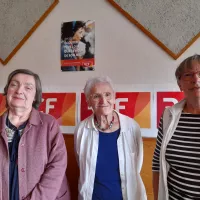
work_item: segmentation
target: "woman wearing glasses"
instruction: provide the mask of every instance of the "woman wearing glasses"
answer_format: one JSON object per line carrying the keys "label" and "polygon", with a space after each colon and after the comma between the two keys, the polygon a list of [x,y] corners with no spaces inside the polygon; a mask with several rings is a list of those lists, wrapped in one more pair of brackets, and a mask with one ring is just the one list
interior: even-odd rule
{"label": "woman wearing glasses", "polygon": [[196,55],[189,57],[182,62],[176,70],[175,74],[179,88],[184,93],[185,99],[171,107],[165,109],[160,121],[156,147],[153,159],[153,183],[155,200],[166,200],[170,199],[177,200],[181,200],[185,199],[189,200],[200,199],[200,166],[199,168],[200,160],[200,55]]}
{"label": "woman wearing glasses", "polygon": [[79,200],[120,200],[124,199],[133,200],[146,200],[146,192],[140,175],[143,159],[143,145],[139,126],[133,119],[121,114],[114,110],[115,96],[115,92],[111,80],[107,77],[96,77],[87,81],[84,90],[88,106],[92,108],[93,114],[78,125],[75,131],[75,151],[80,170],[79,187]]}

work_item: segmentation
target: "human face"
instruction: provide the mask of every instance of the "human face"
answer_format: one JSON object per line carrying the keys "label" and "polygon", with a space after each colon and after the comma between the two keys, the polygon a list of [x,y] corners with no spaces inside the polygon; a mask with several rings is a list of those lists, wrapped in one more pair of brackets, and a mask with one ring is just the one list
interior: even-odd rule
{"label": "human face", "polygon": [[73,37],[73,40],[76,41],[80,41],[83,36],[84,36],[85,32],[84,28],[79,28],[75,33]]}
{"label": "human face", "polygon": [[10,109],[19,109],[23,111],[31,111],[33,102],[35,98],[36,90],[35,81],[34,77],[30,75],[24,74],[18,73],[20,74],[17,74],[12,78],[8,87],[7,95],[6,95],[8,107]]}
{"label": "human face", "polygon": [[88,106],[92,107],[93,110],[96,115],[108,115],[112,113],[113,112],[113,108],[115,103],[115,94],[114,92],[108,83],[98,83],[96,84],[95,84],[93,88],[92,88],[90,92],[90,96],[88,102]]}
{"label": "human face", "polygon": [[200,98],[200,65],[197,61],[193,61],[192,66],[190,69],[186,69],[182,76],[180,77],[179,84],[180,90],[183,91],[186,99]]}

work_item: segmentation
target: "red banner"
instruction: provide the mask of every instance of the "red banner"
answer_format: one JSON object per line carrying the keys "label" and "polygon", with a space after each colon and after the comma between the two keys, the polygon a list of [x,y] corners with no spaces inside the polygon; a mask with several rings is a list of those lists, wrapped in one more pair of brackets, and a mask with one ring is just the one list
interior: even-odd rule
{"label": "red banner", "polygon": [[6,100],[5,95],[4,97],[1,93],[0,95],[0,115],[2,115],[6,110]]}
{"label": "red banner", "polygon": [[183,92],[157,92],[157,128],[159,124],[159,121],[166,106],[172,106],[176,103],[178,103],[182,98],[183,100],[184,96]]}
{"label": "red banner", "polygon": [[[150,92],[117,92],[116,95],[116,100],[115,109],[121,113],[135,119],[139,124],[141,128],[150,128]],[[92,114],[92,110],[90,110],[87,106],[86,100],[84,95],[82,92],[81,97],[81,121],[83,120]]]}
{"label": "red banner", "polygon": [[[157,92],[157,101],[152,102],[156,104],[157,119],[151,119],[151,92],[116,92],[116,98],[115,109],[121,113],[135,119],[137,121],[141,128],[146,128],[148,129],[156,127],[151,127],[151,120],[156,121],[158,126],[158,124],[161,116],[165,107],[173,105],[179,101],[184,98],[184,94],[181,92]],[[76,122],[80,119],[81,121],[92,114],[92,110],[88,109],[84,94],[81,94],[80,111],[76,112],[77,106],[76,93],[43,93],[43,97],[42,102],[40,108],[41,111],[52,115],[58,120],[61,126],[72,127],[77,126]],[[7,109],[5,108],[6,102],[5,97],[0,93],[0,115]],[[76,113],[81,113],[77,117]]]}
{"label": "red banner", "polygon": [[[52,115],[58,120],[60,125],[65,126],[75,126],[76,124],[76,118],[75,113],[76,115],[76,93],[43,93],[42,96],[42,102],[39,110],[48,114],[50,114]],[[1,93],[0,98],[0,116],[6,109],[5,107],[6,103],[5,98]]]}
{"label": "red banner", "polygon": [[43,93],[42,98],[43,98],[43,102],[41,103],[40,110],[48,114],[50,114],[52,115],[59,121],[60,125],[65,126],[75,126],[76,118],[75,114],[76,112],[76,93]]}

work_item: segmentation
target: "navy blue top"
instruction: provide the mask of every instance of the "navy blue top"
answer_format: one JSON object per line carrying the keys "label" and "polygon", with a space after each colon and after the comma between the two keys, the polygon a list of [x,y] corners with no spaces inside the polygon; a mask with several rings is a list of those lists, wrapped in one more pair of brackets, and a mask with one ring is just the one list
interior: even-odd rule
{"label": "navy blue top", "polygon": [[24,129],[27,123],[28,122],[26,122],[19,127],[18,129],[12,124],[11,123],[8,118],[6,120],[6,124],[8,128],[14,131],[15,131],[14,136],[11,143],[10,141],[8,144],[9,148],[10,161],[9,170],[9,194],[10,200],[19,200],[19,189],[18,172],[18,146],[20,139],[20,130]]}
{"label": "navy blue top", "polygon": [[120,129],[117,130],[111,133],[106,133],[99,131],[99,142],[98,153],[97,157],[96,170],[92,200],[122,200],[121,182],[119,170],[119,161],[118,157],[117,140],[120,133]]}

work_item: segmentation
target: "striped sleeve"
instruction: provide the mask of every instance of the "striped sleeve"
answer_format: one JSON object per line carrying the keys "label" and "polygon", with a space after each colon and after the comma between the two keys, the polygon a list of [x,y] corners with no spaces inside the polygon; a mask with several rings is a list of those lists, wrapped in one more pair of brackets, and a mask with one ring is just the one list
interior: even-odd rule
{"label": "striped sleeve", "polygon": [[154,152],[152,164],[152,171],[158,172],[160,168],[160,161],[159,163],[160,155],[160,150],[162,142],[163,136],[163,118],[162,116],[159,123],[158,132],[156,144],[156,147]]}

